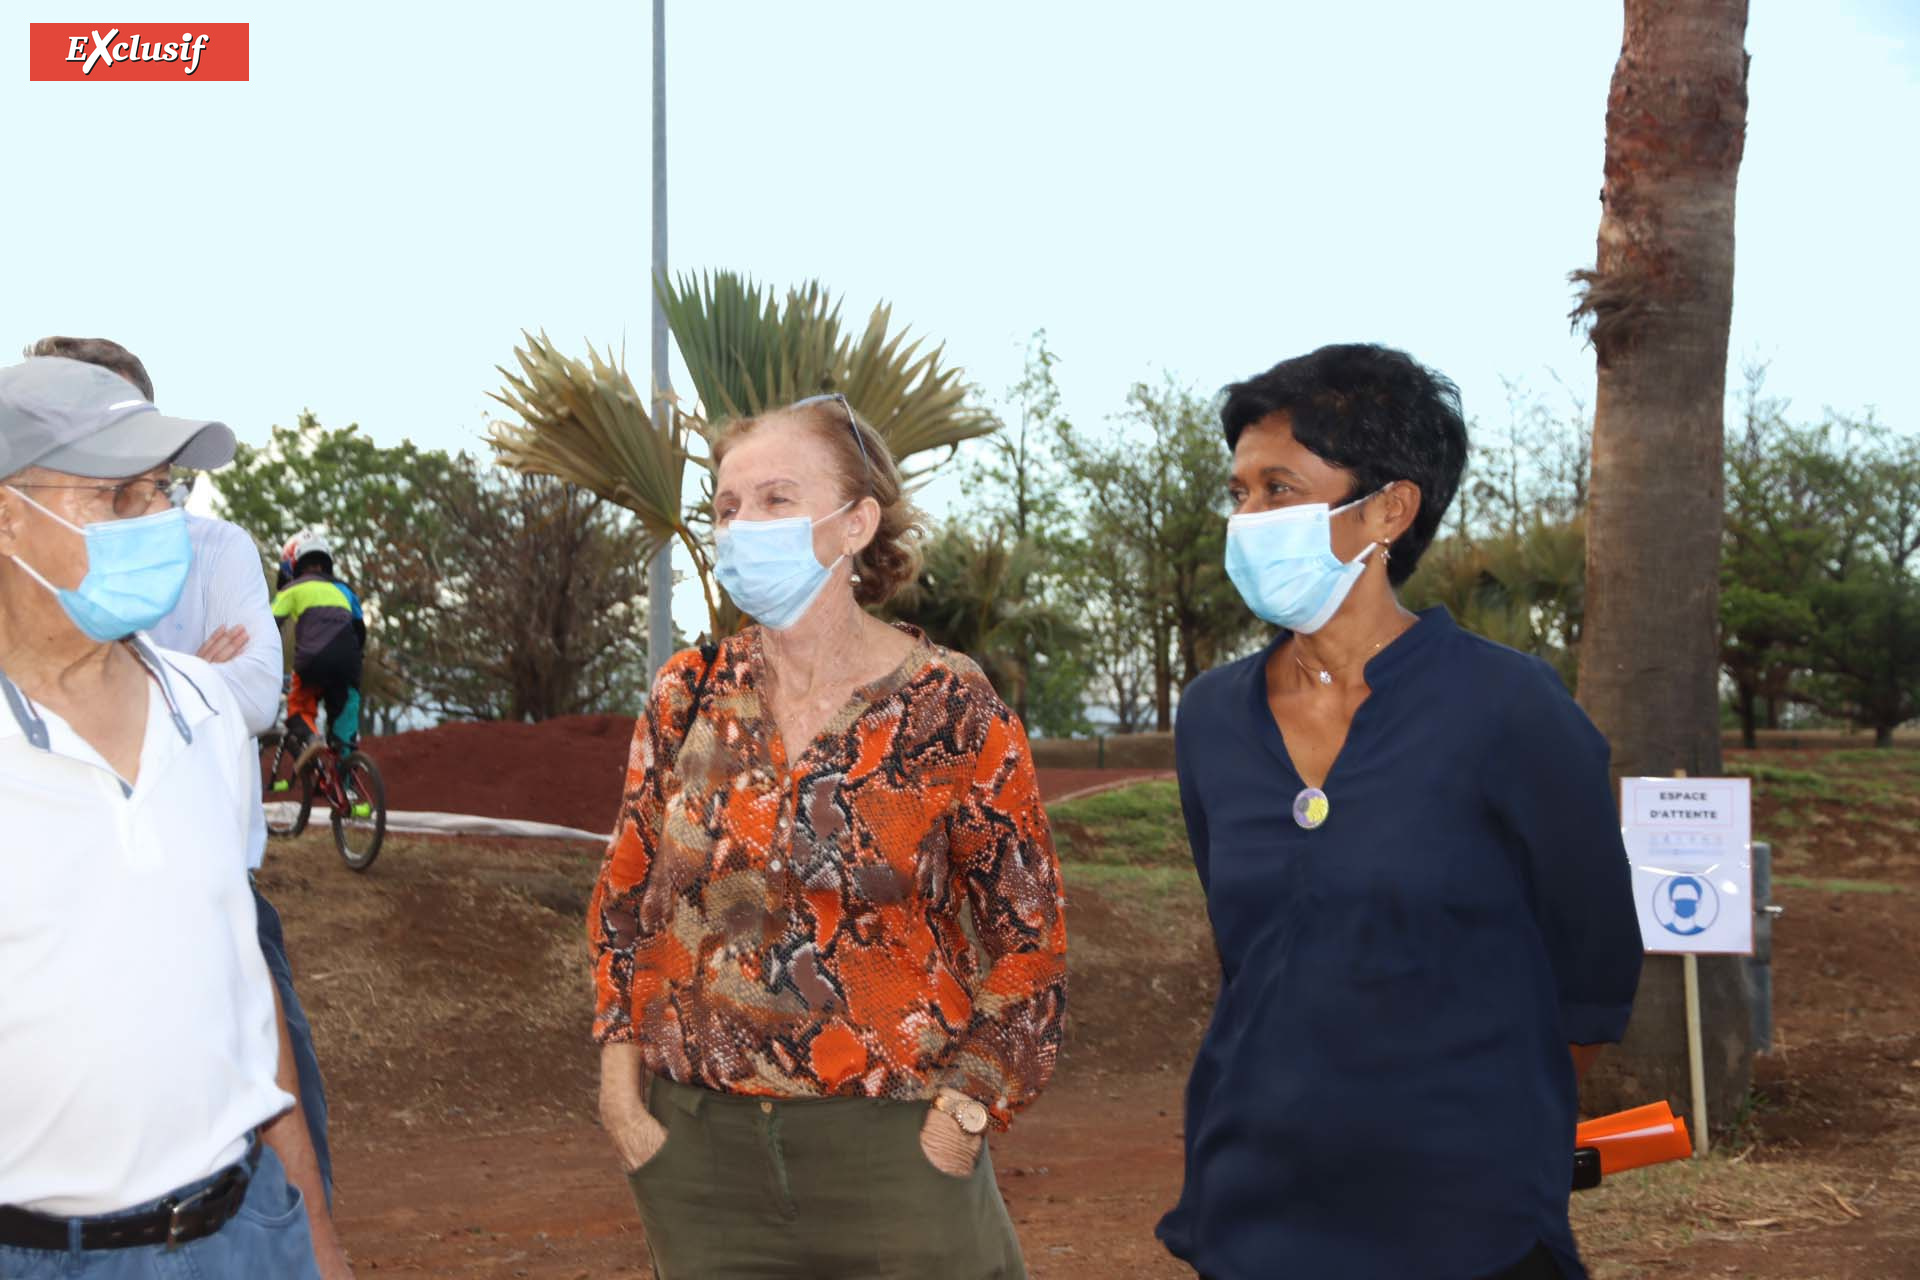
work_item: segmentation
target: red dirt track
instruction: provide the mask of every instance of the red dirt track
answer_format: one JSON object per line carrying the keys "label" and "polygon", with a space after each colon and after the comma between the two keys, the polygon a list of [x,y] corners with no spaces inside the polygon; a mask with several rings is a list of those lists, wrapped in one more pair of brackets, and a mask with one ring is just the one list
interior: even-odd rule
{"label": "red dirt track", "polygon": [[[442,812],[543,822],[597,832],[611,831],[620,801],[634,721],[623,715],[568,716],[536,724],[513,722],[455,722],[428,729],[366,740],[365,749],[379,764],[392,809]],[[1038,772],[1043,797],[1049,801],[1105,785],[1159,775],[1159,771],[1130,769],[1042,769]]]}

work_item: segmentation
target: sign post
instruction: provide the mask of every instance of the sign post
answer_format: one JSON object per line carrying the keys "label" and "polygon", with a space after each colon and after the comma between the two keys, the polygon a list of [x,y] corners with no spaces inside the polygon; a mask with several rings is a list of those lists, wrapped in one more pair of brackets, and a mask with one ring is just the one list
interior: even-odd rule
{"label": "sign post", "polygon": [[1744,778],[1698,779],[1694,778],[1622,778],[1622,826],[1645,951],[1682,956],[1695,1150],[1703,1156],[1709,1147],[1698,969],[1699,954],[1753,954],[1753,931],[1750,781]]}
{"label": "sign post", "polygon": [[1699,993],[1698,954],[1690,952],[1682,956],[1689,1059],[1689,1068],[1696,1156],[1707,1155],[1710,1142],[1704,1074],[1704,1058]]}

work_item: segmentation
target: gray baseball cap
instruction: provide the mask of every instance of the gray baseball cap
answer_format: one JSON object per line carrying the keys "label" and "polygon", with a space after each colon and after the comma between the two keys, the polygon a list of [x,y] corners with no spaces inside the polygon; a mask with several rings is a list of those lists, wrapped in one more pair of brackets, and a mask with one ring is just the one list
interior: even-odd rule
{"label": "gray baseball cap", "polygon": [[36,357],[0,370],[0,477],[12,476],[31,465],[86,478],[117,479],[134,476],[168,462],[195,470],[214,469],[232,460],[236,438],[224,423],[163,416],[132,384],[106,368],[62,357]]}

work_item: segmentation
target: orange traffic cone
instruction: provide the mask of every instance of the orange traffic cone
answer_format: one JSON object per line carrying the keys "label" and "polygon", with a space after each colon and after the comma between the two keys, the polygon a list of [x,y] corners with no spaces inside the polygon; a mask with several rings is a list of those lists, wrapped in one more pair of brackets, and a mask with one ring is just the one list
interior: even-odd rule
{"label": "orange traffic cone", "polygon": [[[1592,1119],[1578,1125],[1576,1133],[1576,1187],[1595,1185],[1599,1177],[1690,1156],[1693,1149],[1684,1120],[1674,1115],[1665,1101]],[[1582,1176],[1582,1167],[1597,1164],[1597,1175],[1589,1171],[1586,1180]],[[1581,1157],[1584,1151],[1593,1151],[1593,1157]]]}

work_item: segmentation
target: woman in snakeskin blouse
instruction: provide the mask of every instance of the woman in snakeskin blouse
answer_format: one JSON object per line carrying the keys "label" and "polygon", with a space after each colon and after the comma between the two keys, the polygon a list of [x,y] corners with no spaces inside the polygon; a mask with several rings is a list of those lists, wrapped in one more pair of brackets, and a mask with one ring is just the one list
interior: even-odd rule
{"label": "woman in snakeskin blouse", "polygon": [[[832,395],[731,425],[716,445],[716,574],[753,625],[714,648],[681,653],[663,668],[635,731],[622,810],[588,913],[602,1059],[601,1118],[625,1164],[660,1276],[1002,1277],[1025,1273],[984,1143],[1047,1084],[1061,1037],[1065,997],[1065,935],[1059,870],[1022,726],[971,661],[867,613],[915,574],[917,519],[882,439]],[[961,923],[969,909],[977,948]]]}

